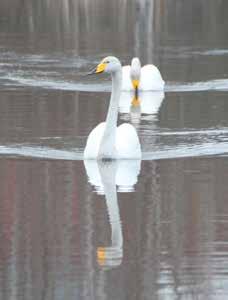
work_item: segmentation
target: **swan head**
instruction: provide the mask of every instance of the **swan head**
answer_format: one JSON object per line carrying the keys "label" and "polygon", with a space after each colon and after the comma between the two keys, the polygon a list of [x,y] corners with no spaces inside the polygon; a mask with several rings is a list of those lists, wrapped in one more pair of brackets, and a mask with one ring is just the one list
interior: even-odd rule
{"label": "swan head", "polygon": [[130,76],[133,87],[137,93],[137,91],[139,86],[141,73],[141,63],[139,59],[140,58],[134,57],[131,62]]}
{"label": "swan head", "polygon": [[94,74],[103,73],[103,72],[111,74],[121,70],[121,64],[118,58],[117,58],[113,56],[109,56],[102,59],[102,60],[97,66],[91,73],[92,74]]}

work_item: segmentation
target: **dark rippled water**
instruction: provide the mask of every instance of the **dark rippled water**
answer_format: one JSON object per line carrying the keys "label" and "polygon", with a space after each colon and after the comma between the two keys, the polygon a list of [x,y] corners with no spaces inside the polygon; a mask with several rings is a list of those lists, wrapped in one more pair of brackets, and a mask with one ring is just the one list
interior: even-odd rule
{"label": "dark rippled water", "polygon": [[[0,299],[46,299],[226,299],[228,295],[228,223],[227,188],[228,160],[228,23],[226,15],[228,4],[224,1],[202,1],[116,0],[72,1],[68,0],[12,1],[3,0],[0,4]],[[134,55],[139,56],[144,64],[152,62],[158,66],[166,83],[165,93],[146,93],[141,96],[141,114],[130,112],[129,105],[131,97],[123,92],[120,103],[119,123],[127,121],[134,124],[138,131],[143,151],[143,161],[124,161],[102,164],[83,162],[82,154],[88,134],[96,124],[104,120],[108,107],[110,92],[110,79],[106,77],[88,77],[84,76],[100,59],[109,54],[116,55],[126,65]]]}

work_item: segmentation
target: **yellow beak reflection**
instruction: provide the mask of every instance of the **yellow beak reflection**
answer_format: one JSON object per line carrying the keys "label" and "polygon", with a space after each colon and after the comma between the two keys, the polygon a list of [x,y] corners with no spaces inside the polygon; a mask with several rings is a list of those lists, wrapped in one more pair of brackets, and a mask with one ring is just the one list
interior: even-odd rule
{"label": "yellow beak reflection", "polygon": [[96,73],[100,73],[104,72],[107,65],[106,63],[101,63],[97,66],[95,74]]}
{"label": "yellow beak reflection", "polygon": [[131,102],[131,105],[134,107],[136,107],[140,106],[140,99],[139,98],[134,96]]}
{"label": "yellow beak reflection", "polygon": [[97,250],[97,260],[98,264],[102,266],[103,265],[105,264],[106,259],[106,255],[105,248],[103,247],[98,247]]}

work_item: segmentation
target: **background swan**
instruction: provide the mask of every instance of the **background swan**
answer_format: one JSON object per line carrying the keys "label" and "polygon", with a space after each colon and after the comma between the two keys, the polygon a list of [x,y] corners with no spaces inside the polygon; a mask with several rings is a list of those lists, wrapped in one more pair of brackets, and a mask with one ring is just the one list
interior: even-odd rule
{"label": "background swan", "polygon": [[148,64],[142,67],[139,58],[135,57],[136,58],[133,58],[131,62],[131,66],[124,66],[122,69],[122,90],[125,91],[133,91],[133,89],[137,95],[139,89],[139,91],[160,91],[164,89],[164,84],[165,84],[160,73],[160,72],[156,66],[152,64]]}
{"label": "background swan", "polygon": [[120,98],[122,78],[122,69],[120,61],[116,57],[110,56],[103,59],[101,62],[91,73],[92,74],[105,72],[111,74],[112,80],[112,91],[106,122],[101,123],[92,130],[88,137],[84,153],[84,159],[137,159],[141,158],[141,148],[137,133],[135,129],[132,125],[125,123],[117,127],[118,107]]}

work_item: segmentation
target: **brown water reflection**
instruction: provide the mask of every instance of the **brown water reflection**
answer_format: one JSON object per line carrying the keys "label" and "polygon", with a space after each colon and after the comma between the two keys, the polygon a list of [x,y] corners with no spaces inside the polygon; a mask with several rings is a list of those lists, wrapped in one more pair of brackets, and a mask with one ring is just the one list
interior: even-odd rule
{"label": "brown water reflection", "polygon": [[227,195],[226,178],[228,170],[227,160],[223,158],[213,159],[188,159],[182,160],[145,162],[134,193],[118,193],[118,202],[122,224],[124,248],[122,262],[118,267],[105,269],[97,263],[97,246],[110,244],[110,229],[104,196],[91,192],[82,163],[45,161],[1,160],[0,190],[1,200],[0,226],[1,230],[0,239],[1,246],[0,269],[1,298],[8,299],[15,297],[19,299],[76,299],[88,299],[92,297],[96,299],[122,299],[136,297],[140,299],[150,299],[154,297],[160,299],[181,297],[201,297],[209,299],[227,294],[227,253],[228,249],[226,195]]}

